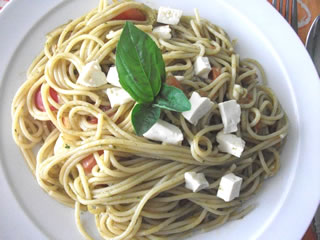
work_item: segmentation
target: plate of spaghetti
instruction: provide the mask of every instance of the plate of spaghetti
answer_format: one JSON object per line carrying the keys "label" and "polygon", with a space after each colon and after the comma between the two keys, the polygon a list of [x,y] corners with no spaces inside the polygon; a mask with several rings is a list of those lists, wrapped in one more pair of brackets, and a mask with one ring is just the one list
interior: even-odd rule
{"label": "plate of spaghetti", "polygon": [[300,239],[312,218],[320,199],[320,178],[316,170],[320,164],[317,158],[320,154],[319,126],[320,112],[314,105],[319,101],[320,84],[313,65],[301,42],[289,26],[266,1],[187,1],[183,2],[157,1],[37,1],[12,1],[0,16],[0,22],[11,23],[0,26],[1,58],[0,62],[1,100],[1,163],[0,192],[4,209],[0,215],[7,223],[1,223],[0,236],[6,239],[173,239]]}

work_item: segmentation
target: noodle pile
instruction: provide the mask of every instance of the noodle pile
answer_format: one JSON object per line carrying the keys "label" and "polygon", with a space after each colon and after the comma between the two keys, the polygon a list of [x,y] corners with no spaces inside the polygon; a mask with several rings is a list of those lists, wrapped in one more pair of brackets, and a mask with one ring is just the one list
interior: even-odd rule
{"label": "noodle pile", "polygon": [[[38,183],[51,197],[68,206],[75,206],[76,222],[79,230],[87,239],[91,239],[80,223],[80,211],[88,211],[95,216],[96,227],[103,239],[175,239],[185,237],[198,230],[208,231],[229,221],[243,217],[252,207],[242,209],[242,204],[256,192],[266,178],[274,175],[279,169],[279,150],[287,133],[288,123],[286,116],[273,92],[267,87],[262,68],[255,60],[241,58],[234,50],[234,44],[223,29],[198,16],[197,11],[194,17],[183,16],[179,24],[171,26],[173,38],[169,40],[160,39],[152,33],[152,29],[159,24],[155,21],[157,12],[140,3],[129,1],[124,1],[108,4],[106,0],[101,0],[98,7],[87,14],[60,27],[48,34],[44,49],[35,59],[28,70],[27,78],[14,97],[12,105],[12,134]],[[162,111],[161,119],[180,127],[184,135],[182,146],[165,144],[148,140],[135,134],[131,125],[130,114],[135,102],[130,102],[112,109],[104,90],[113,86],[108,84],[96,88],[86,87],[75,83],[86,62],[97,60],[105,74],[115,62],[115,49],[125,20],[111,20],[120,13],[133,8],[138,9],[146,15],[146,21],[133,21],[139,29],[149,34],[162,51],[167,75],[184,75],[181,84],[188,98],[194,91],[211,99],[216,105],[195,126],[185,121],[181,113]],[[245,149],[240,158],[219,151],[217,147],[216,134],[223,129],[218,103],[231,99],[235,83],[240,85],[248,91],[238,102],[241,107],[241,122],[236,134],[246,142]],[[243,178],[240,196],[231,202],[226,202],[216,196],[221,177],[231,172]],[[208,57],[212,66],[220,69],[220,75],[215,79],[202,79],[194,75],[193,63],[198,55]],[[210,184],[209,188],[196,193],[184,188],[184,172],[203,172]],[[54,154],[54,147],[60,133],[73,145],[66,147],[65,151]],[[81,160],[94,156],[96,164],[90,173],[85,172]],[[40,111],[35,104],[35,93],[40,88],[45,111]],[[57,92],[58,102],[52,93],[52,89]],[[262,82],[258,80],[261,72]]]}

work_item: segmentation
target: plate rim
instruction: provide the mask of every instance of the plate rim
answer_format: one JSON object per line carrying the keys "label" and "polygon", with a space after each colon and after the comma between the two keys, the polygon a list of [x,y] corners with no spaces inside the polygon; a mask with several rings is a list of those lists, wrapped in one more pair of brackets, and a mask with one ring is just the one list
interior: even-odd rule
{"label": "plate rim", "polygon": [[[299,56],[308,62],[306,64],[308,71],[310,71],[311,80],[307,80],[309,81],[314,80],[311,84],[315,84],[318,89],[320,89],[320,86],[318,76],[310,58],[305,49],[299,38],[295,34],[293,30],[287,26],[286,22],[272,7],[267,1],[262,1],[246,0],[246,3],[256,7],[262,7],[266,9],[275,19],[281,23],[278,30],[280,32],[285,32],[290,37],[290,41],[298,46],[296,50]],[[0,22],[9,21],[7,20],[16,21],[20,22],[16,18],[12,17],[22,13],[18,10],[26,9],[26,7],[30,7],[34,4],[39,4],[39,0],[22,0],[20,1],[12,1],[6,6],[5,10],[0,13]],[[308,220],[312,219],[313,214],[316,210],[317,205],[320,199],[320,190],[318,192],[312,195],[308,201],[310,205],[307,211],[304,212],[304,214],[300,215],[300,221],[303,226],[293,229],[292,232],[295,232],[296,236],[292,233],[290,234],[293,238],[299,235],[302,236],[303,228],[306,230],[308,225]],[[2,87],[3,77],[6,73],[6,67],[10,62],[16,51],[16,48],[11,51],[7,51],[8,58],[4,57],[0,59],[0,87]],[[262,239],[267,239],[265,235],[266,231],[277,231],[278,227],[274,225],[277,218],[283,219],[283,216],[279,216],[281,211],[288,212],[288,211],[286,206],[282,206],[274,217],[275,219],[266,227],[265,231],[257,236]],[[7,179],[2,178],[7,175],[6,174],[3,167],[1,170],[0,183],[0,190],[3,186],[5,189],[10,191],[12,195],[15,195],[11,189]],[[238,6],[243,12],[243,1],[237,3],[237,0],[223,0],[226,2],[223,4],[230,4],[233,6]],[[310,130],[306,129],[302,126],[303,122],[298,125],[303,128],[300,132],[302,138],[306,132],[303,132],[305,129],[309,134]],[[316,176],[314,180],[318,180],[316,187],[320,187],[320,177]],[[1,34],[0,37],[0,42],[6,39],[5,34]],[[318,120],[320,119],[320,111],[316,112]],[[309,167],[303,166],[303,168],[308,170],[313,169]],[[29,219],[31,224],[36,225],[32,219]],[[288,194],[294,195],[291,188]],[[23,207],[18,203],[20,209],[24,212]],[[0,33],[3,29],[3,25],[0,25]],[[314,131],[320,131],[320,127],[317,127]],[[4,47],[0,46],[0,52],[2,52]],[[297,180],[297,176],[292,183],[293,185]],[[259,18],[255,24],[260,24]],[[300,139],[300,145],[305,143]],[[265,31],[270,31],[270,28],[266,28]],[[58,3],[62,1],[56,0],[54,2]],[[4,167],[3,165],[0,160],[0,166]],[[281,44],[284,42],[280,41],[277,44]],[[22,39],[24,34],[21,33]],[[279,40],[278,37],[274,40]],[[36,9],[32,8],[34,12]],[[41,233],[43,232],[37,228]],[[287,61],[284,62],[288,65]],[[250,15],[250,18],[254,17]],[[31,29],[29,29],[25,32],[27,32]],[[320,165],[318,163],[318,168]],[[40,9],[36,10],[40,11]],[[23,30],[20,32],[24,32]]]}

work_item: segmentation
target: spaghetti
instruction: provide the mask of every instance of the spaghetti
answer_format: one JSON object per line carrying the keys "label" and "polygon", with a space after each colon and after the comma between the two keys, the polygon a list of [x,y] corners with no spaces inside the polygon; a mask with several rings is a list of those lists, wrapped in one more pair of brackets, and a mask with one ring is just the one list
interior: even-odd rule
{"label": "spaghetti", "polygon": [[[208,231],[230,220],[239,219],[249,212],[251,208],[242,208],[242,204],[256,192],[266,178],[275,175],[280,165],[279,150],[287,133],[288,123],[286,116],[273,92],[266,85],[266,79],[261,66],[254,60],[241,58],[234,50],[234,44],[223,29],[198,16],[197,11],[194,17],[183,16],[178,24],[171,26],[173,37],[167,41],[154,35],[152,30],[156,25],[156,12],[143,4],[131,1],[114,1],[111,5],[105,0],[101,0],[98,7],[87,14],[60,27],[49,33],[43,51],[38,55],[29,68],[26,80],[17,92],[12,102],[12,134],[38,183],[51,197],[66,205],[75,207],[76,223],[82,235],[87,239],[91,239],[81,224],[79,211],[87,211],[94,215],[97,229],[103,239],[177,239],[198,231]],[[219,151],[215,137],[223,127],[217,103],[195,126],[189,123],[178,112],[163,111],[160,118],[180,128],[185,136],[182,145],[161,144],[136,135],[131,124],[130,115],[134,101],[112,108],[104,90],[113,86],[109,84],[94,88],[76,84],[80,72],[88,62],[97,60],[105,73],[115,62],[115,50],[125,20],[131,20],[141,30],[147,33],[161,49],[165,63],[167,76],[180,75],[184,78],[177,83],[189,98],[194,91],[216,103],[232,99],[235,84],[241,85],[245,90],[238,102],[241,107],[241,124],[236,134],[246,142],[245,149],[240,158]],[[216,196],[221,177],[231,172],[243,178],[240,196],[231,202],[225,202]],[[209,188],[196,193],[184,188],[184,173],[190,171],[204,173],[209,182]],[[211,79],[202,79],[194,75],[193,64],[197,56],[207,56],[213,68]],[[64,138],[65,144],[55,149],[59,136]],[[262,82],[259,82],[258,72],[261,73]]]}

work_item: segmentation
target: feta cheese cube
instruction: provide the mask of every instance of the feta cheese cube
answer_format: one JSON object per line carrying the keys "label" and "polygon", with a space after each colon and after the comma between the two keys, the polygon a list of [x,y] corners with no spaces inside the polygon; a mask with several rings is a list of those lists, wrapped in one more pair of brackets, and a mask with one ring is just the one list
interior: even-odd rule
{"label": "feta cheese cube", "polygon": [[106,89],[106,93],[108,97],[112,108],[129,102],[134,100],[129,94],[128,92],[121,88],[120,88],[114,87],[116,88],[110,88]]}
{"label": "feta cheese cube", "polygon": [[99,87],[107,83],[106,77],[104,73],[101,70],[101,68],[98,62],[99,61],[91,61],[85,65],[79,75],[77,82],[78,84],[89,87]]}
{"label": "feta cheese cube", "polygon": [[218,148],[221,152],[225,152],[233,155],[237,157],[240,157],[244,149],[245,145],[245,141],[233,134],[225,134],[221,131],[217,134],[216,139],[218,143],[219,143]]}
{"label": "feta cheese cube", "polygon": [[165,39],[171,39],[172,35],[171,34],[171,29],[169,25],[164,25],[166,26],[159,26],[154,28],[152,32],[153,32],[153,34],[160,38]]}
{"label": "feta cheese cube", "polygon": [[116,67],[117,66],[111,66],[109,69],[109,70],[107,74],[107,82],[115,86],[120,87],[121,87],[121,85],[119,79],[118,73]]}
{"label": "feta cheese cube", "polygon": [[205,177],[204,173],[188,172],[186,172],[185,174],[184,172],[185,184],[186,182],[185,186],[186,188],[192,190],[193,192],[197,192],[201,190],[209,187],[209,184]]}
{"label": "feta cheese cube", "polygon": [[178,145],[179,144],[183,141],[183,134],[181,130],[177,127],[174,125],[159,119],[147,132],[143,134],[143,136],[149,139],[166,143]]}
{"label": "feta cheese cube", "polygon": [[237,197],[239,196],[242,182],[242,178],[237,176],[232,173],[229,173],[221,178],[220,184],[218,189],[217,196],[227,202],[231,201]]}
{"label": "feta cheese cube", "polygon": [[178,24],[182,15],[182,10],[175,9],[164,7],[160,7],[158,11],[157,20],[157,22],[165,24],[170,24],[174,25]]}
{"label": "feta cheese cube", "polygon": [[211,110],[214,104],[209,98],[205,97],[201,97],[197,92],[193,92],[190,99],[189,100],[191,104],[191,109],[188,111],[183,112],[182,114],[186,120],[187,119],[191,124],[196,125],[198,122],[200,118],[201,118]]}
{"label": "feta cheese cube", "polygon": [[195,61],[194,64],[194,70],[195,74],[203,78],[208,78],[208,75],[211,70],[211,66],[208,57],[204,57],[198,56]]}
{"label": "feta cheese cube", "polygon": [[233,98],[237,100],[238,101],[242,96],[246,94],[247,90],[240,85],[239,84],[235,84],[233,90]]}
{"label": "feta cheese cube", "polygon": [[69,141],[68,140],[64,138],[62,134],[60,134],[56,141],[54,148],[54,153],[55,155],[61,153],[63,153],[69,151],[74,148],[75,148],[75,144],[74,146],[73,142]]}
{"label": "feta cheese cube", "polygon": [[223,133],[229,133],[236,132],[238,128],[237,129],[237,125],[240,121],[241,111],[240,105],[234,100],[230,100],[218,104],[222,120],[224,127],[223,131],[225,132]]}

